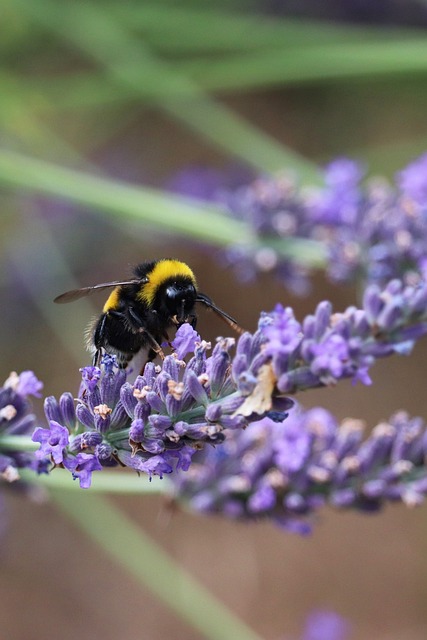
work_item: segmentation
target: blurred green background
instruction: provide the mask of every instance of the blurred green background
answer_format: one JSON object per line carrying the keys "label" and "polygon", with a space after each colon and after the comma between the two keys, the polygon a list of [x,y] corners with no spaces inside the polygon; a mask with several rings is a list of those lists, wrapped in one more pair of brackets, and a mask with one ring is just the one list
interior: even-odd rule
{"label": "blurred green background", "polygon": [[[260,173],[288,169],[308,184],[318,180],[317,166],[340,155],[361,159],[372,173],[389,177],[427,148],[427,2],[349,2],[276,2],[190,1],[81,2],[46,0],[4,0],[0,25],[0,225],[2,309],[0,331],[3,378],[12,370],[33,369],[45,385],[45,395],[78,390],[78,368],[90,361],[81,339],[90,318],[102,308],[103,296],[60,308],[51,299],[66,289],[120,278],[129,274],[129,266],[145,259],[174,256],[189,263],[197,275],[199,287],[251,331],[261,311],[272,309],[278,300],[294,307],[300,319],[327,296],[339,310],[356,301],[356,288],[330,286],[319,273],[310,298],[297,299],[268,277],[242,286],[222,264],[218,253],[233,228],[221,223],[219,205],[205,205],[171,193],[171,186],[184,186],[200,196],[209,191],[209,175],[220,188],[234,188]],[[425,640],[427,629],[426,509],[389,508],[380,517],[324,512],[312,539],[299,539],[266,524],[248,526],[170,510],[160,496],[116,497],[117,503],[210,590],[267,640],[296,636],[306,613],[315,607],[333,608],[352,622],[354,640]],[[202,637],[117,567],[47,502],[32,504],[18,494],[6,495],[8,527],[1,543],[0,636],[16,640],[94,638],[194,639]],[[320,403],[341,417],[363,417],[371,426],[401,408],[426,418],[425,381],[426,344],[420,344],[413,357],[377,364],[371,389],[342,384],[338,389],[306,393],[300,400],[309,407]],[[199,325],[204,338],[211,339],[225,331],[220,321],[202,311]],[[41,402],[35,403],[36,412],[42,417]]]}

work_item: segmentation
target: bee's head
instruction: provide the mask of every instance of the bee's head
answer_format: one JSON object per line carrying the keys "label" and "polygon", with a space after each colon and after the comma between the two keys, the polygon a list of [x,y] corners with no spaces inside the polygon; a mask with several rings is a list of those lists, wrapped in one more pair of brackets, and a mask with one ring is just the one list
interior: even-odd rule
{"label": "bee's head", "polygon": [[194,284],[190,281],[178,279],[167,284],[164,293],[164,301],[169,317],[173,319],[176,324],[180,325],[186,322],[190,322],[194,319],[195,315],[194,311],[197,293]]}

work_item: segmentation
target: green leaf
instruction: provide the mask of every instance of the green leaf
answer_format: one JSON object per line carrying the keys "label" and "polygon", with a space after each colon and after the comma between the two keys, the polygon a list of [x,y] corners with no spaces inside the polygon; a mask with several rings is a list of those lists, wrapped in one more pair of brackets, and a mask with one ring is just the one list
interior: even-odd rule
{"label": "green leaf", "polygon": [[132,90],[142,99],[152,101],[163,111],[226,152],[242,159],[261,171],[274,171],[292,165],[304,179],[319,181],[317,168],[299,154],[288,149],[223,105],[208,96],[186,76],[177,74],[174,68],[154,56],[141,41],[136,38],[110,15],[89,3],[75,2],[61,5],[51,0],[38,0],[37,4],[31,0],[17,0],[19,4],[35,21],[71,43],[103,69],[117,86],[118,92],[122,86],[128,91]]}
{"label": "green leaf", "polygon": [[[195,204],[192,200],[170,195],[152,188],[137,186],[64,168],[41,160],[29,158],[11,151],[0,149],[0,183],[14,189],[18,188],[63,198],[89,207],[118,218],[129,218],[152,225],[153,227],[221,246],[236,242],[252,244],[256,241],[248,226],[243,222],[222,213],[220,209],[204,203]],[[298,239],[289,241],[271,241],[276,251],[284,256],[288,255],[306,264],[317,266],[324,266],[326,258],[323,246],[310,240]]]}

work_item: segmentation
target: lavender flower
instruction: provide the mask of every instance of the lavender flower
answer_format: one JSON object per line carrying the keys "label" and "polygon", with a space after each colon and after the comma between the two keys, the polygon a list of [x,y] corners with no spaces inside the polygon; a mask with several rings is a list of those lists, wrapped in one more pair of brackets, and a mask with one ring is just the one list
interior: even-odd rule
{"label": "lavender flower", "polygon": [[346,620],[333,611],[319,610],[318,611],[314,611],[307,617],[302,638],[305,640],[345,640],[348,636],[349,630],[349,626]]}
{"label": "lavender flower", "polygon": [[43,471],[43,462],[39,463],[31,453],[12,450],[6,445],[1,442],[6,443],[7,436],[24,436],[29,435],[34,431],[35,417],[31,412],[31,406],[28,396],[33,395],[38,397],[43,385],[31,371],[25,371],[19,375],[13,371],[0,389],[0,475],[5,480],[11,482],[19,478],[19,469],[26,467]]}
{"label": "lavender flower", "polygon": [[[363,309],[350,307],[343,313],[333,313],[329,302],[320,302],[315,313],[299,324],[290,308],[277,307],[271,314],[262,314],[257,332],[242,335],[237,344],[234,358],[230,353],[235,340],[219,338],[211,356],[207,357],[208,344],[200,340],[191,327],[184,324],[178,331],[174,344],[179,353],[166,357],[161,368],[150,362],[132,384],[127,381],[125,371],[117,368],[111,355],[104,357],[102,370],[94,366],[81,369],[83,381],[76,408],[71,393],[63,394],[59,401],[52,397],[45,399],[45,410],[50,429],[38,429],[32,438],[42,444],[39,456],[51,455],[53,462],[71,470],[85,487],[89,486],[91,472],[107,466],[123,465],[148,474],[161,476],[176,469],[188,470],[194,452],[205,445],[223,443],[226,433],[241,429],[263,417],[281,424],[294,402],[284,395],[309,388],[334,384],[344,377],[370,384],[369,369],[377,359],[394,353],[407,354],[420,336],[427,332],[427,286],[406,287],[394,280],[383,291],[373,284],[366,292]],[[269,485],[262,485],[251,497],[251,509],[262,509],[275,498]],[[297,434],[293,441],[287,433],[287,447],[292,450],[293,464],[298,466],[309,444]],[[186,366],[182,359],[189,348],[195,353]],[[92,456],[90,464],[86,458],[73,459],[84,453]],[[85,473],[79,477],[78,467],[84,469]]]}
{"label": "lavender flower", "polygon": [[424,154],[413,162],[411,163],[397,175],[397,180],[400,188],[403,193],[421,206],[425,206],[427,199],[427,180],[426,176],[427,166],[427,154]]}
{"label": "lavender flower", "polygon": [[[365,292],[363,308],[350,307],[343,313],[333,313],[332,305],[326,301],[320,303],[313,315],[307,316],[301,325],[294,317],[292,309],[279,306],[271,313],[262,316],[258,333],[253,336],[243,336],[237,346],[237,352],[233,364],[237,387],[247,395],[245,403],[241,405],[239,411],[245,414],[257,409],[260,393],[272,397],[275,393],[286,394],[310,388],[335,384],[340,379],[348,378],[370,385],[369,369],[377,359],[397,353],[408,354],[418,338],[427,333],[427,285],[403,286],[401,282],[395,280],[382,290],[376,285],[371,285]],[[265,411],[268,404],[265,400],[262,406]]]}
{"label": "lavender flower", "polygon": [[285,421],[278,423],[266,418],[250,426],[247,430],[229,433],[222,447],[205,449],[193,463],[188,473],[174,475],[178,495],[196,511],[220,513],[235,518],[250,520],[268,517],[284,528],[302,534],[309,532],[314,515],[320,507],[328,504],[340,509],[354,509],[364,512],[377,511],[387,503],[399,501],[411,507],[420,504],[427,493],[427,470],[425,464],[427,448],[427,427],[420,418],[411,418],[404,412],[396,413],[388,422],[378,424],[367,438],[363,439],[363,425],[360,421],[348,419],[339,424],[331,414],[322,408],[305,411],[294,409]]}
{"label": "lavender flower", "polygon": [[[36,429],[32,439],[41,443],[39,457],[50,455],[54,463],[70,470],[83,488],[90,487],[91,473],[106,467],[122,465],[147,474],[161,476],[176,469],[188,469],[193,454],[206,443],[217,444],[224,440],[224,430],[238,429],[266,414],[283,418],[292,401],[281,399],[271,402],[267,411],[258,411],[252,416],[239,415],[238,408],[245,400],[232,376],[230,351],[234,343],[231,339],[219,339],[210,357],[207,356],[208,343],[201,341],[190,325],[183,325],[177,332],[174,344],[178,353],[166,357],[161,368],[150,362],[132,384],[126,380],[126,371],[118,369],[112,356],[104,356],[102,370],[96,367],[81,368],[82,383],[76,407],[70,393],[63,394],[58,401],[52,396],[45,399],[45,412],[50,427]],[[192,349],[194,354],[187,364],[181,360]]]}
{"label": "lavender flower", "polygon": [[40,448],[37,452],[37,457],[42,459],[47,456],[51,455],[55,464],[59,464],[63,462],[63,452],[69,441],[68,429],[62,426],[54,420],[51,420],[48,429],[38,428],[33,432],[32,440],[41,444]]}
{"label": "lavender flower", "polygon": [[300,188],[296,180],[288,176],[267,177],[259,179],[252,184],[229,194],[226,202],[231,214],[244,220],[249,224],[256,239],[252,244],[237,243],[227,248],[225,255],[228,262],[234,266],[239,277],[244,280],[253,279],[257,273],[266,271],[274,273],[283,284],[297,293],[304,294],[309,288],[309,270],[303,259],[303,252],[294,258],[280,251],[293,239],[315,240],[325,246],[328,257],[325,267],[329,278],[335,282],[359,281],[384,286],[390,279],[399,278],[409,284],[415,284],[424,278],[427,271],[427,183],[425,176],[426,156],[422,156],[397,175],[395,185],[389,185],[383,178],[362,183],[365,171],[359,164],[345,158],[335,160],[324,170],[324,186],[320,188]]}

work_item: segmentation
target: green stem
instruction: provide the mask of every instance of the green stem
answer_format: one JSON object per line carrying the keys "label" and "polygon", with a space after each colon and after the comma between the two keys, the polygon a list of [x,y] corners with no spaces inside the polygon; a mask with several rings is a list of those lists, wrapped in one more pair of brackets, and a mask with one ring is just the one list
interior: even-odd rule
{"label": "green stem", "polygon": [[397,78],[409,75],[425,75],[427,70],[427,41],[423,38],[409,38],[398,41],[372,42],[351,42],[347,44],[333,42],[316,46],[301,45],[280,50],[271,50],[225,55],[214,60],[206,59],[197,59],[181,62],[176,65],[177,72],[190,77],[207,91],[226,90],[246,90],[255,87],[309,83],[342,80],[351,80],[356,78],[369,79],[373,77],[388,77]]}
{"label": "green stem", "polygon": [[[70,42],[86,56],[97,63],[118,88],[132,89],[140,98],[154,102],[160,109],[226,152],[242,159],[260,171],[276,171],[290,165],[306,178],[318,183],[319,175],[317,167],[297,153],[282,145],[223,105],[210,97],[187,77],[176,73],[172,66],[158,58],[107,10],[98,8],[95,4],[78,2],[59,4],[52,0],[38,0],[37,4],[31,0],[19,0],[19,3],[34,21]],[[123,63],[133,61],[131,66]]]}
{"label": "green stem", "polygon": [[[255,246],[255,241],[249,228],[245,223],[223,214],[219,208],[166,194],[162,191],[146,187],[134,186],[124,182],[115,181],[58,166],[41,160],[27,157],[9,150],[0,149],[0,183],[13,188],[23,188],[28,191],[61,197],[93,209],[102,211],[119,219],[130,218],[173,232],[218,246],[223,246],[237,241]],[[274,244],[274,248],[281,256],[295,258],[298,262],[317,267],[323,267],[326,263],[325,249],[322,245],[309,239],[295,238],[279,242],[266,239],[265,245]]]}
{"label": "green stem", "polygon": [[0,436],[0,451],[6,450],[9,451],[15,451],[30,452],[38,450],[41,444],[32,441],[30,436],[16,435],[10,435],[6,434]]}
{"label": "green stem", "polygon": [[[170,495],[172,490],[170,481],[166,478],[160,479],[156,477],[151,482],[146,475],[139,476],[133,472],[110,471],[102,470],[102,472],[96,472],[92,474],[92,483],[89,492],[94,493],[135,494],[161,494]],[[73,480],[72,475],[67,470],[56,468],[49,474],[38,475],[28,469],[20,469],[19,474],[22,480],[29,483],[45,487],[47,489],[76,492],[86,491],[81,489],[78,482]]]}
{"label": "green stem", "polygon": [[123,569],[128,571],[139,583],[145,589],[150,591],[181,618],[198,631],[202,637],[211,640],[261,640],[260,636],[238,619],[228,608],[167,554],[157,543],[138,527],[121,511],[117,509],[106,499],[89,491],[77,493],[59,492],[53,491],[51,494],[58,507],[70,518],[101,548]]}
{"label": "green stem", "polygon": [[32,158],[1,148],[0,153],[0,182],[15,188],[24,188],[31,191],[62,197],[77,203],[97,209],[114,216],[131,218],[149,223],[172,232],[176,232],[215,244],[223,245],[236,238],[250,240],[246,224],[221,214],[215,207],[202,204],[195,204],[183,198],[165,194],[158,190],[107,179],[60,167],[55,164]]}

